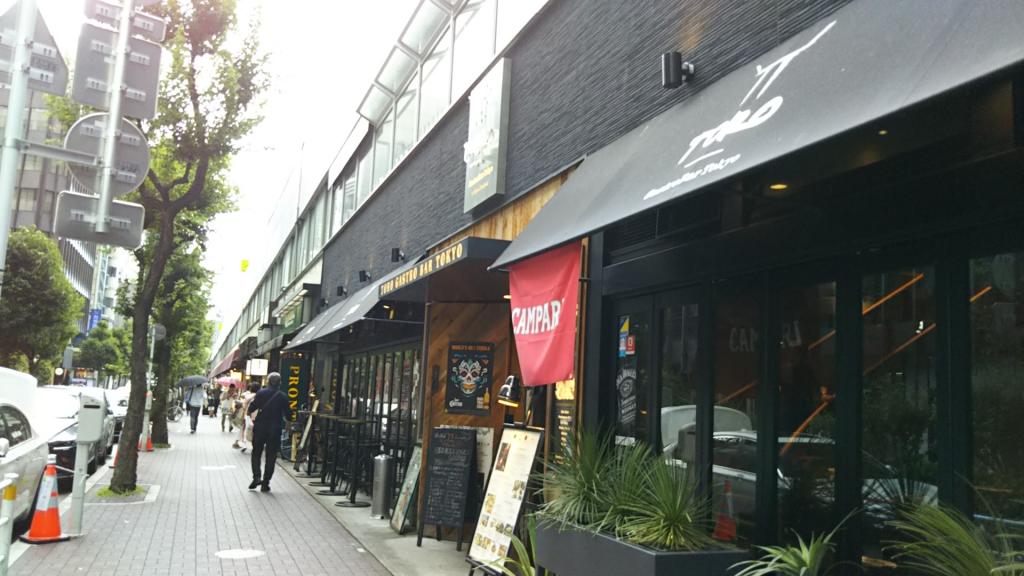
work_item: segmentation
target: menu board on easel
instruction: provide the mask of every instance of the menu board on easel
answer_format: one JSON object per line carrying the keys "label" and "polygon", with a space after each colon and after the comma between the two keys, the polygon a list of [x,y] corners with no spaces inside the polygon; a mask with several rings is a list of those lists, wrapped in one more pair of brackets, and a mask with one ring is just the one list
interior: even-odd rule
{"label": "menu board on easel", "polygon": [[422,517],[418,524],[417,546],[421,544],[424,526],[430,524],[435,526],[438,538],[442,527],[455,527],[458,533],[457,550],[461,550],[463,527],[465,522],[466,508],[475,457],[477,448],[475,429],[435,428],[431,432],[430,443],[427,450],[427,465],[425,476],[424,502],[422,508]]}
{"label": "menu board on easel", "polygon": [[391,528],[399,534],[404,534],[405,525],[411,509],[411,505],[418,483],[420,472],[422,456],[421,447],[417,444],[413,449],[403,482],[393,513],[390,523]]}
{"label": "menu board on easel", "polygon": [[530,477],[541,441],[542,432],[538,430],[507,427],[503,431],[500,444],[490,476],[469,554],[471,560],[481,565],[491,566],[503,564],[509,551],[512,536],[519,518]]}

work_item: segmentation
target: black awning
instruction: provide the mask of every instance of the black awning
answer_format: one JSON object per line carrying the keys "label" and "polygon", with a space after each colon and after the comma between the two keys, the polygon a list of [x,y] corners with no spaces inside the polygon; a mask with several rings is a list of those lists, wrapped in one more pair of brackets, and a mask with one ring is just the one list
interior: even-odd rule
{"label": "black awning", "polygon": [[504,240],[474,237],[467,237],[457,243],[421,260],[418,265],[380,284],[378,294],[379,299],[413,302],[424,302],[428,300],[461,301],[470,301],[499,298],[508,292],[507,275],[486,270],[510,243]]}
{"label": "black awning", "polygon": [[366,317],[380,301],[378,294],[379,287],[383,284],[417,266],[421,258],[416,258],[381,278],[364,287],[347,298],[333,305],[322,312],[307,325],[283,350],[290,350],[325,337]]}
{"label": "black awning", "polygon": [[[858,0],[813,25],[750,64],[739,69],[587,158],[493,266],[502,266],[599,230],[630,216],[764,164],[1006,68],[1024,60],[1024,2],[984,0],[903,0],[896,2]],[[699,77],[702,62],[694,62]]]}

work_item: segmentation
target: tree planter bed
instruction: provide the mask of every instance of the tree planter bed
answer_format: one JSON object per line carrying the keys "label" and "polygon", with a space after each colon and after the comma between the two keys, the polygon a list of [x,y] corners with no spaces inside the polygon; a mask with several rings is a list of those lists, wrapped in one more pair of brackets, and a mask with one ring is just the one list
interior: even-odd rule
{"label": "tree planter bed", "polygon": [[540,521],[536,527],[536,564],[560,576],[724,576],[734,574],[739,570],[729,570],[733,564],[752,558],[747,550],[718,550],[673,552],[653,550],[628,543],[604,534],[583,531],[570,525],[565,527]]}

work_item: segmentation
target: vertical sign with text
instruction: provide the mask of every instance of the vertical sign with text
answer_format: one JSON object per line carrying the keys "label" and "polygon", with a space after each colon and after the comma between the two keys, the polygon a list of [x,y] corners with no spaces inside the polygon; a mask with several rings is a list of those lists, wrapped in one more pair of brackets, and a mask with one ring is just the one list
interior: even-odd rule
{"label": "vertical sign with text", "polygon": [[295,423],[298,419],[298,411],[305,408],[307,399],[310,376],[310,365],[309,360],[305,358],[294,357],[281,360],[282,377],[285,381],[285,390],[289,403],[289,421]]}

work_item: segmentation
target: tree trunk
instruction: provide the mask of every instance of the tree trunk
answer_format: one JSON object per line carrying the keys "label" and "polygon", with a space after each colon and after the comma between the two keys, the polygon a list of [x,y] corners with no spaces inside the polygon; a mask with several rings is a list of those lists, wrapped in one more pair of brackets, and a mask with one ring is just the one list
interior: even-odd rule
{"label": "tree trunk", "polygon": [[153,391],[153,397],[151,417],[153,440],[154,444],[169,444],[167,417],[168,392],[172,384],[170,370],[170,350],[166,338],[158,343],[157,347],[155,364],[156,378],[156,386]]}
{"label": "tree trunk", "polygon": [[110,488],[117,493],[131,492],[136,488],[138,445],[143,423],[147,386],[148,338],[150,314],[168,260],[173,249],[172,241],[174,214],[167,209],[159,216],[161,222],[158,241],[149,270],[138,292],[133,313],[133,323],[131,353],[131,381],[128,407],[119,444],[118,461],[111,479]]}

